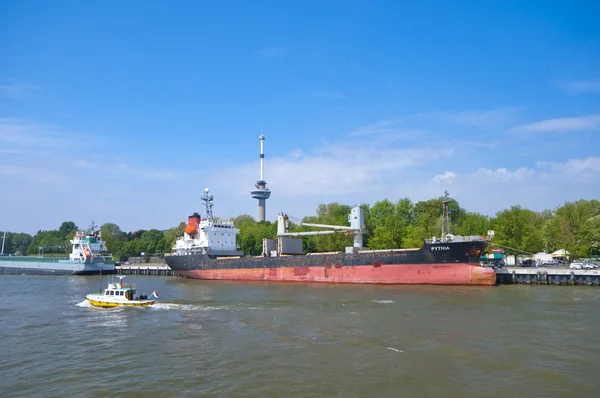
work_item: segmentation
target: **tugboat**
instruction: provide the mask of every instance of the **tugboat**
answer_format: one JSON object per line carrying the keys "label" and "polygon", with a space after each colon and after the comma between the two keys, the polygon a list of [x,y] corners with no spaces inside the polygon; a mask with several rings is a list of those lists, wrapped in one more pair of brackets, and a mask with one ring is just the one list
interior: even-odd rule
{"label": "tugboat", "polygon": [[115,283],[109,283],[106,289],[97,294],[88,294],[86,297],[87,301],[92,305],[96,307],[101,307],[105,308],[109,307],[128,306],[149,306],[154,304],[158,295],[155,290],[149,297],[145,295],[136,296],[137,290],[135,284],[128,284],[123,282],[124,277],[126,276],[118,275],[119,281]]}

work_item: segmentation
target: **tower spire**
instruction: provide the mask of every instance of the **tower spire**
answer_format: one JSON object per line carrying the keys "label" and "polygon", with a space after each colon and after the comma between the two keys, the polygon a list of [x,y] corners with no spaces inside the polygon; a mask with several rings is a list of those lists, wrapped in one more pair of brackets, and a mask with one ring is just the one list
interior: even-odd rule
{"label": "tower spire", "polygon": [[265,138],[261,131],[261,135],[259,136],[260,144],[260,180],[257,181],[255,185],[256,189],[251,191],[251,195],[253,199],[258,199],[258,221],[264,221],[266,212],[266,200],[269,199],[271,192],[266,186],[266,181],[264,181],[264,142]]}

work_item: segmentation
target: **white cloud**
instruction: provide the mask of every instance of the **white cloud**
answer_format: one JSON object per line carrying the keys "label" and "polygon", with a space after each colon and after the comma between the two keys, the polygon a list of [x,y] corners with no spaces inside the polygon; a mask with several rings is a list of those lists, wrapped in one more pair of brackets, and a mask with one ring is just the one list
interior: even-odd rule
{"label": "white cloud", "polygon": [[[514,163],[494,164],[478,146],[463,144],[470,140],[478,142],[474,137],[457,140],[430,140],[400,141],[377,139],[369,132],[388,129],[396,120],[389,119],[335,142],[321,142],[314,146],[292,149],[288,154],[268,155],[265,164],[265,178],[272,193],[267,205],[267,218],[273,222],[280,211],[299,217],[313,215],[318,205],[337,201],[345,204],[370,203],[387,198],[394,201],[406,196],[415,202],[441,196],[446,189],[467,210],[491,214],[515,204],[537,210],[556,207],[568,200],[600,197],[600,157],[575,158],[562,162]],[[0,123],[0,175],[4,185],[12,187],[0,196],[0,207],[6,209],[0,228],[33,233],[39,229],[56,229],[66,219],[86,226],[91,218],[100,223],[115,222],[126,231],[151,228],[166,229],[176,225],[194,211],[202,211],[199,199],[205,187],[209,187],[215,196],[215,214],[222,217],[234,217],[241,214],[256,216],[257,202],[249,196],[259,175],[259,161],[226,164],[215,162],[201,162],[178,169],[138,160],[136,153],[119,153],[117,143],[97,141],[93,151],[79,146],[78,142],[97,139],[93,135],[77,134],[40,123],[2,119]],[[380,133],[389,137],[400,132],[394,131]]]}
{"label": "white cloud", "polygon": [[570,159],[564,163],[559,163],[553,162],[549,164],[555,174],[561,177],[565,181],[572,182],[576,181],[584,183],[594,183],[600,181],[600,157],[588,157],[581,159]]}
{"label": "white cloud", "polygon": [[592,115],[576,117],[557,118],[545,120],[524,125],[513,128],[511,131],[516,132],[561,132],[584,131],[591,131],[600,129],[600,114],[594,114]]}
{"label": "white cloud", "polygon": [[[406,149],[398,148],[386,149],[372,143],[358,141],[351,144],[335,143],[315,149],[310,153],[299,156],[270,157],[265,166],[265,178],[270,186],[277,187],[278,196],[311,197],[325,195],[345,195],[361,192],[365,190],[376,191],[384,190],[389,178],[400,175],[403,171],[453,155],[452,150],[445,148],[423,148],[419,147]],[[219,181],[227,181],[226,190],[241,194],[246,193],[248,182],[257,178],[259,168],[258,163],[237,166],[220,172],[215,179]]]}
{"label": "white cloud", "polygon": [[483,128],[496,128],[501,125],[511,122],[515,117],[518,108],[513,107],[511,108],[503,108],[484,111],[470,111],[448,112],[442,112],[435,114],[439,117],[450,122],[460,125]]}
{"label": "white cloud", "polygon": [[442,174],[439,174],[433,177],[434,181],[441,182],[452,182],[455,178],[456,180],[457,174],[454,172],[450,171],[446,171]]}
{"label": "white cloud", "polygon": [[476,173],[484,177],[489,181],[504,182],[521,182],[534,175],[536,172],[535,170],[528,168],[522,167],[512,171],[506,168],[488,169],[479,169]]}
{"label": "white cloud", "polygon": [[513,169],[502,167],[494,169],[479,169],[459,174],[451,173],[456,175],[449,182],[438,175],[431,178],[430,182],[422,188],[430,197],[440,196],[441,188],[449,189],[452,196],[465,208],[470,211],[475,211],[491,215],[512,205],[519,205],[537,211],[541,211],[545,209],[553,209],[567,201],[582,199],[592,199],[600,197],[600,157],[589,157],[584,159],[575,158],[562,162],[539,162],[534,168],[524,167]]}
{"label": "white cloud", "polygon": [[40,86],[24,84],[16,83],[12,83],[8,84],[4,84],[0,85],[0,93],[3,93],[8,96],[12,98],[19,99],[25,99],[33,92],[41,89]]}
{"label": "white cloud", "polygon": [[481,129],[500,129],[515,120],[518,108],[513,107],[511,108],[502,108],[483,111],[428,112],[424,113],[419,113],[386,119],[378,122],[366,125],[348,134],[352,136],[357,136],[388,135],[394,133],[413,133],[413,135],[426,134],[435,130],[443,132],[454,126],[463,126]]}
{"label": "white cloud", "polygon": [[569,93],[573,94],[596,93],[600,93],[600,79],[596,80],[586,80],[574,81],[560,82],[559,85],[563,90]]}
{"label": "white cloud", "polygon": [[381,121],[368,125],[360,127],[360,128],[349,133],[350,136],[368,136],[377,134],[393,132],[398,129],[390,127],[396,125],[402,119],[390,119]]}
{"label": "white cloud", "polygon": [[64,183],[65,180],[64,176],[51,170],[47,170],[42,168],[30,167],[18,165],[12,165],[0,164],[0,175],[4,176],[5,181],[10,177],[15,177],[22,181],[26,181],[28,183],[38,183],[51,184]]}

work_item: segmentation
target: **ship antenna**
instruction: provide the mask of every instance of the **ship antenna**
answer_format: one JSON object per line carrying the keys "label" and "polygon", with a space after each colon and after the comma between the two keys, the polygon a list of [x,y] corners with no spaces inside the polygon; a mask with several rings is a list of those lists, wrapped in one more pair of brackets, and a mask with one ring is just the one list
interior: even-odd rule
{"label": "ship antenna", "polygon": [[208,220],[212,220],[213,218],[213,213],[212,209],[213,205],[213,195],[209,194],[209,188],[205,188],[205,190],[204,194],[201,198],[206,209],[206,215]]}
{"label": "ship antenna", "polygon": [[450,231],[449,224],[449,213],[448,209],[449,199],[449,194],[447,190],[446,190],[444,195],[443,204],[442,225],[442,235],[441,237],[443,241],[447,241],[446,240],[447,233],[448,235]]}

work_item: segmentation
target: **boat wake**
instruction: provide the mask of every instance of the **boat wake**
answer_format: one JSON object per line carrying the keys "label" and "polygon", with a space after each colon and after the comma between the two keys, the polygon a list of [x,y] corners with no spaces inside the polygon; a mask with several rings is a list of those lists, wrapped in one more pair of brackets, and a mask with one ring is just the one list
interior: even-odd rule
{"label": "boat wake", "polygon": [[372,300],[372,302],[382,304],[391,304],[395,302],[392,300]]}
{"label": "boat wake", "polygon": [[189,311],[197,311],[206,310],[206,307],[200,305],[190,304],[163,303],[156,303],[148,308],[158,310],[168,310]]}
{"label": "boat wake", "polygon": [[102,308],[104,307],[98,307],[91,305],[87,299],[75,305],[79,307],[92,309],[98,311],[105,311],[112,312],[121,311],[126,307],[108,307]]}
{"label": "boat wake", "polygon": [[386,347],[386,349],[396,352],[404,353],[405,351],[398,349],[397,349],[393,347]]}
{"label": "boat wake", "polygon": [[84,308],[94,308],[88,301],[87,299],[77,304],[76,305],[76,306]]}

